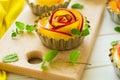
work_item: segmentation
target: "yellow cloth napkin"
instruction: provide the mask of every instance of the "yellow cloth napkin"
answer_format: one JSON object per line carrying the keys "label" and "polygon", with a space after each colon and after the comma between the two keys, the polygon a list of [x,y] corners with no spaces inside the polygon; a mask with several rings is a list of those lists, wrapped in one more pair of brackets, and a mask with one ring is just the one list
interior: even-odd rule
{"label": "yellow cloth napkin", "polygon": [[0,0],[0,38],[2,38],[2,37],[7,30],[13,22],[17,17],[22,10],[24,5],[24,0]]}

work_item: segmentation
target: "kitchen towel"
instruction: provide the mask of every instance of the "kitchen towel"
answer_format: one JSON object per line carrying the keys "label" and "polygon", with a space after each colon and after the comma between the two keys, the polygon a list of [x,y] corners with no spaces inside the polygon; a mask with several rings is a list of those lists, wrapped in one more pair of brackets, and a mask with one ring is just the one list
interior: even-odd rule
{"label": "kitchen towel", "polygon": [[2,37],[8,29],[10,26],[14,21],[20,13],[22,10],[24,6],[24,0],[0,0],[0,38],[2,38]]}

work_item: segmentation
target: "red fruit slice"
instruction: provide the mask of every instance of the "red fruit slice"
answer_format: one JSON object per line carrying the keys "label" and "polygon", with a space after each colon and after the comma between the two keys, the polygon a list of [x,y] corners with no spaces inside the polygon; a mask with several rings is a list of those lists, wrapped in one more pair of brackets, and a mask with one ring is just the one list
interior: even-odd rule
{"label": "red fruit slice", "polygon": [[75,10],[71,9],[70,11],[75,15],[76,19],[80,20],[80,23],[78,29],[81,31],[84,25],[84,22],[85,20],[82,14],[79,12]]}
{"label": "red fruit slice", "polygon": [[81,32],[84,26],[85,19],[82,17],[82,23],[81,21],[80,25],[78,29],[79,29]]}
{"label": "red fruit slice", "polygon": [[59,28],[55,30],[65,32],[67,33],[71,33],[71,30],[74,29],[78,29],[80,24],[80,20],[77,21],[71,24],[66,26],[58,27]]}
{"label": "red fruit slice", "polygon": [[116,46],[118,55],[120,58],[120,44],[116,44],[118,45]]}
{"label": "red fruit slice", "polygon": [[66,24],[64,23],[69,23],[73,20],[72,19],[71,15],[67,14],[66,15],[62,15],[58,16],[55,17],[56,22],[62,23]]}

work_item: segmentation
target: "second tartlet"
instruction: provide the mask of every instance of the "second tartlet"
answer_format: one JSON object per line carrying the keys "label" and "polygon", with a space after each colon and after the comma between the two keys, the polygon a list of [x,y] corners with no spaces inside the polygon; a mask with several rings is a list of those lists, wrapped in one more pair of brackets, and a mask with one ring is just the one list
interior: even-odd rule
{"label": "second tartlet", "polygon": [[107,9],[111,17],[111,18],[115,23],[120,24],[120,1],[118,0],[108,0],[106,7],[107,5]]}
{"label": "second tartlet", "polygon": [[71,0],[26,0],[29,5],[31,9],[34,14],[39,16],[44,14],[49,13],[53,11],[58,8],[67,8],[67,7],[69,4]]}

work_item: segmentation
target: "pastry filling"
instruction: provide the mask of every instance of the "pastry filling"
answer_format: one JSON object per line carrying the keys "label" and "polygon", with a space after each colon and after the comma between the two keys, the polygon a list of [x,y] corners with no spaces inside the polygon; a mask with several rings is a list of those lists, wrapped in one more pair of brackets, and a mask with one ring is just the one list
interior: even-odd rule
{"label": "pastry filling", "polygon": [[62,3],[65,1],[63,0],[28,0],[32,3],[39,4],[41,6],[46,6],[44,5],[48,6],[51,6]]}
{"label": "pastry filling", "polygon": [[117,13],[120,13],[120,0],[110,0],[109,5],[111,9]]}
{"label": "pastry filling", "polygon": [[68,40],[70,38],[75,38],[76,35],[73,35],[71,32],[72,29],[76,29],[81,32],[84,28],[83,29],[84,24],[86,21],[86,20],[81,13],[72,9],[66,9],[60,8],[56,10],[55,10],[50,17],[46,19],[47,18],[42,19],[38,21],[38,25],[37,28],[38,26],[38,31],[41,35],[46,36],[49,38],[53,38],[57,40],[64,39],[64,40]]}

